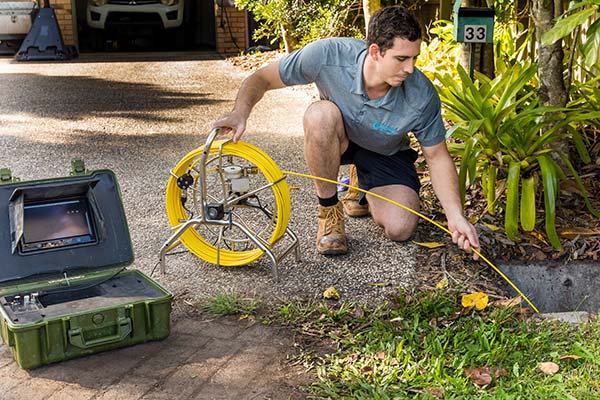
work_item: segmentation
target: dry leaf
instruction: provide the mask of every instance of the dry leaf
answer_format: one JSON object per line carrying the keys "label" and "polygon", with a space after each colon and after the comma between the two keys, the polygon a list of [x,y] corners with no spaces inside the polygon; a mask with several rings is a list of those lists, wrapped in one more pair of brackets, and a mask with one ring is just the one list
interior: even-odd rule
{"label": "dry leaf", "polygon": [[465,375],[474,383],[480,386],[489,385],[492,381],[492,377],[487,368],[466,368],[464,371]]}
{"label": "dry leaf", "polygon": [[497,300],[493,302],[493,305],[499,307],[512,307],[517,306],[521,304],[522,300],[521,296],[519,296],[509,299]]}
{"label": "dry leaf", "polygon": [[368,285],[376,287],[385,287],[390,285],[390,283],[388,282],[370,282],[372,283],[368,283]]}
{"label": "dry leaf", "polygon": [[428,393],[436,398],[442,399],[443,397],[444,399],[444,389],[442,388],[431,388],[426,390],[427,392]]}
{"label": "dry leaf", "polygon": [[533,236],[543,243],[547,245],[548,245],[548,243],[546,239],[543,234],[540,233],[536,231],[532,231],[528,233],[532,236]]}
{"label": "dry leaf", "polygon": [[600,235],[600,229],[572,228],[563,229],[558,231],[559,235],[566,238],[571,239],[575,238],[577,236],[581,236]]}
{"label": "dry leaf", "polygon": [[566,355],[561,357],[560,356],[560,360],[569,359],[577,360],[582,358],[581,357],[576,355]]}
{"label": "dry leaf", "polygon": [[382,360],[386,358],[386,353],[383,351],[378,351],[376,354],[377,359]]}
{"label": "dry leaf", "polygon": [[363,366],[360,371],[362,375],[371,374],[369,373],[373,372],[373,368],[370,366]]}
{"label": "dry leaf", "polygon": [[485,367],[481,368],[465,368],[464,371],[465,375],[474,383],[480,386],[489,385],[492,381],[492,377],[498,378],[501,376],[506,376],[508,375],[506,370],[501,368],[493,367]]}
{"label": "dry leaf", "polygon": [[323,296],[326,299],[332,299],[336,300],[340,299],[340,296],[337,290],[332,286],[331,286],[324,291]]}
{"label": "dry leaf", "polygon": [[560,368],[556,363],[550,362],[540,362],[539,364],[538,362],[538,367],[543,373],[552,375],[558,372]]}
{"label": "dry leaf", "polygon": [[437,242],[419,242],[413,241],[413,243],[426,248],[432,249],[445,246],[445,244]]}
{"label": "dry leaf", "polygon": [[478,310],[483,310],[488,305],[489,299],[488,295],[482,292],[476,292],[468,295],[463,295],[461,301],[463,307],[466,308],[470,307],[474,307]]}
{"label": "dry leaf", "polygon": [[435,289],[443,289],[447,287],[448,287],[449,284],[448,279],[449,278],[445,277],[437,283],[435,287],[437,288]]}
{"label": "dry leaf", "polygon": [[492,224],[487,223],[483,223],[484,227],[485,226],[493,232],[500,230],[501,229],[497,226]]}
{"label": "dry leaf", "polygon": [[358,306],[357,305],[354,309],[354,318],[360,318],[364,317],[365,313],[362,307]]}

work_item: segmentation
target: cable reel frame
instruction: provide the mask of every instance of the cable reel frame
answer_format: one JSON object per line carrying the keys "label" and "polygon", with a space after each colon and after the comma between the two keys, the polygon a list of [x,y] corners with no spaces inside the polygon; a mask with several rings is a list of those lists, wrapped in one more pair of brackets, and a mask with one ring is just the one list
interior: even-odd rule
{"label": "cable reel frame", "polygon": [[[300,259],[297,236],[287,227],[291,211],[291,202],[286,177],[272,159],[257,147],[245,142],[234,143],[230,140],[215,141],[220,129],[213,129],[208,136],[205,145],[188,153],[171,172],[166,191],[166,208],[170,224],[174,232],[162,246],[159,256],[159,260],[162,274],[166,271],[165,258],[167,253],[182,244],[191,252],[205,261],[220,266],[240,266],[250,264],[266,254],[271,261],[273,278],[278,279],[277,266],[283,258],[294,251],[296,260]],[[242,208],[258,210],[275,225],[258,233],[244,221],[241,215]],[[221,189],[221,196],[209,193],[207,172],[217,173]],[[261,205],[258,195],[267,190],[272,191],[275,203],[273,211]],[[262,173],[267,182],[258,188],[251,189],[248,176]],[[199,215],[194,217],[192,212],[185,207],[189,191],[193,192],[194,210],[199,210]],[[275,255],[274,247],[284,236],[291,242]],[[250,163],[250,167],[241,167],[231,162],[234,157]],[[217,231],[216,243],[211,243],[202,233],[214,235]],[[237,229],[238,238],[226,238],[225,233],[229,233],[233,229]],[[241,251],[236,251],[235,247],[236,243],[242,243],[247,247]],[[272,228],[270,238],[262,236]],[[206,168],[213,162],[217,162],[217,167]],[[229,159],[229,164],[225,165],[224,158]],[[256,246],[248,250],[248,244]],[[198,173],[194,178],[191,172]],[[256,203],[249,202],[254,198]]]}

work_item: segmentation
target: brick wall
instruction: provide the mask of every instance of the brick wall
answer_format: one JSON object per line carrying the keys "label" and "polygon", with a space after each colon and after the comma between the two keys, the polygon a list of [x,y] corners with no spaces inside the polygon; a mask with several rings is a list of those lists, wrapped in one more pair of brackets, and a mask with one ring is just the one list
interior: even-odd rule
{"label": "brick wall", "polygon": [[54,9],[56,16],[62,35],[63,40],[65,45],[76,45],[76,39],[74,33],[74,25],[75,23],[73,13],[73,0],[50,0],[50,6]]}
{"label": "brick wall", "polygon": [[217,52],[225,56],[239,55],[243,51],[247,49],[249,45],[248,40],[248,35],[247,12],[244,10],[240,10],[233,6],[229,6],[226,2],[222,7],[215,3],[216,33],[216,48]]}

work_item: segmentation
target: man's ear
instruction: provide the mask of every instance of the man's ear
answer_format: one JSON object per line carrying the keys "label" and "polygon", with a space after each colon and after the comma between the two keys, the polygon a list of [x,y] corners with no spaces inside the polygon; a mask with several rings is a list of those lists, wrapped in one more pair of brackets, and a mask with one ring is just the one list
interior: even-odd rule
{"label": "man's ear", "polygon": [[380,49],[378,45],[374,43],[373,43],[369,46],[368,51],[368,53],[370,57],[374,60],[377,60],[380,55],[381,57],[380,50]]}

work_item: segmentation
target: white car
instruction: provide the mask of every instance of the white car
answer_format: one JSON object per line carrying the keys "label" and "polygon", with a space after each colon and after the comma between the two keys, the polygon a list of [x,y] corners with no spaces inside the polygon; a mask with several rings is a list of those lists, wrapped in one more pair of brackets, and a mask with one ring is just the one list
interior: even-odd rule
{"label": "white car", "polygon": [[86,17],[89,27],[102,30],[112,27],[139,26],[150,26],[161,27],[165,29],[181,27],[183,20],[184,4],[185,0],[88,0],[88,4],[86,13]]}

